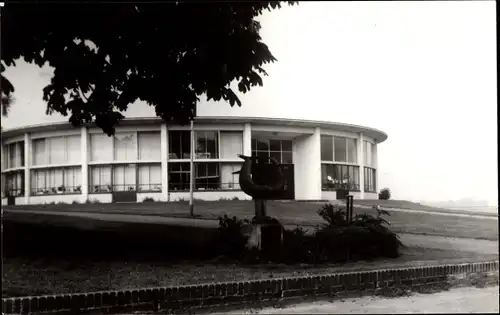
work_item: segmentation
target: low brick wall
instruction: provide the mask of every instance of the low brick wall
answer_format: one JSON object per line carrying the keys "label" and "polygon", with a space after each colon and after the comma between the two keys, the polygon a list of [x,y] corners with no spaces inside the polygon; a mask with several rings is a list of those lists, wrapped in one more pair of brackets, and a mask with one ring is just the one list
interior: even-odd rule
{"label": "low brick wall", "polygon": [[498,281],[499,261],[433,266],[360,272],[354,272],[301,277],[269,279],[239,282],[216,283],[174,287],[164,287],[117,291],[108,291],[77,294],[65,294],[45,296],[7,298],[2,300],[2,308],[3,314],[58,313],[76,313],[92,311],[147,310],[179,310],[189,308],[203,308],[270,301],[301,296],[333,296],[346,293],[355,292],[362,294],[369,294],[383,288],[394,288],[404,286],[414,286],[429,285],[441,283],[460,284],[460,279],[466,279],[469,275],[480,274],[490,274]]}

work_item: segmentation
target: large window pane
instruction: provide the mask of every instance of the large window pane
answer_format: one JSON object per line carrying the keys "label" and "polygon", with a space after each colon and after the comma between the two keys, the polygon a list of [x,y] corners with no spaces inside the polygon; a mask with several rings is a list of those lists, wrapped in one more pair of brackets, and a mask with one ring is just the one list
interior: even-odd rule
{"label": "large window pane", "polygon": [[48,158],[48,151],[46,154],[46,144],[45,139],[35,139],[37,140],[33,140],[33,164],[36,165],[44,165],[49,164]]}
{"label": "large window pane", "polygon": [[219,170],[219,163],[195,163],[195,190],[211,190],[220,189],[221,185],[221,180]]}
{"label": "large window pane", "polygon": [[115,134],[114,139],[114,161],[132,161],[137,159],[137,140],[135,131],[130,133],[119,133]]}
{"label": "large window pane", "polygon": [[24,141],[21,141],[17,142],[11,143],[5,146],[4,145],[5,150],[6,151],[1,153],[4,154],[5,167],[8,168],[13,168],[20,167],[24,166]]}
{"label": "large window pane", "polygon": [[190,178],[190,163],[168,163],[168,183],[170,191],[185,191],[189,190]]}
{"label": "large window pane", "polygon": [[241,169],[242,164],[240,163],[222,163],[220,167],[221,167],[221,189],[226,190],[238,190],[240,189],[239,182],[239,174],[233,174],[233,172],[240,171]]}
{"label": "large window pane", "polygon": [[6,181],[2,183],[4,186],[5,192],[3,193],[7,196],[12,196],[17,197],[24,196],[24,171],[14,171],[3,174],[3,179]]}
{"label": "large window pane", "polygon": [[161,165],[140,165],[138,170],[139,174],[139,184],[138,191],[146,191],[161,192],[162,188],[161,183]]}
{"label": "large window pane", "polygon": [[266,159],[270,157],[274,157],[278,162],[284,164],[293,163],[293,159],[292,140],[278,140],[274,139],[268,140],[256,139],[252,139],[253,149],[251,154]]}
{"label": "large window pane", "polygon": [[104,134],[90,134],[90,161],[113,161],[113,154],[114,150],[113,145],[113,138],[108,136]]}
{"label": "large window pane", "polygon": [[324,161],[333,161],[333,137],[329,136],[321,136],[321,160]]}
{"label": "large window pane", "polygon": [[128,164],[124,165],[113,165],[113,191],[136,191],[136,168],[135,164]]}
{"label": "large window pane", "polygon": [[372,161],[372,144],[369,142],[365,141],[364,144],[365,144],[364,151],[364,164],[367,166],[373,166]]}
{"label": "large window pane", "polygon": [[359,190],[359,167],[350,165],[326,164],[322,164],[322,190],[334,190],[338,189],[347,184],[350,191],[355,191]]}
{"label": "large window pane", "polygon": [[139,159],[142,160],[161,160],[161,136],[160,132],[139,132],[138,135]]}
{"label": "large window pane", "polygon": [[190,159],[190,142],[191,144],[190,135],[190,131],[169,131],[169,159]]}
{"label": "large window pane", "polygon": [[368,167],[364,167],[364,188],[366,192],[376,192],[376,170],[372,168]]}
{"label": "large window pane", "polygon": [[357,152],[356,139],[347,138],[347,162],[352,163],[357,163]]}
{"label": "large window pane", "polygon": [[336,162],[347,162],[346,153],[347,150],[346,145],[346,138],[342,137],[334,137],[334,157]]}
{"label": "large window pane", "polygon": [[51,138],[47,138],[46,141],[48,152],[49,164],[64,164],[66,160],[65,151],[65,137],[53,137]]}
{"label": "large window pane", "polygon": [[97,193],[112,192],[112,170],[111,166],[91,166],[89,171],[90,175],[89,182],[89,193]]}
{"label": "large window pane", "polygon": [[81,163],[81,136],[79,135],[73,135],[75,136],[70,136],[66,137],[66,154],[67,158],[65,163],[71,164],[75,163],[73,164]]}
{"label": "large window pane", "polygon": [[243,132],[236,132],[220,131],[220,138],[221,144],[220,142],[221,159],[238,159],[238,154],[243,154]]}
{"label": "large window pane", "polygon": [[62,168],[56,168],[32,170],[31,177],[31,186],[32,194],[36,195],[57,194],[81,193],[81,167],[66,167]]}
{"label": "large window pane", "polygon": [[195,135],[196,146],[195,159],[218,159],[218,131],[197,131]]}

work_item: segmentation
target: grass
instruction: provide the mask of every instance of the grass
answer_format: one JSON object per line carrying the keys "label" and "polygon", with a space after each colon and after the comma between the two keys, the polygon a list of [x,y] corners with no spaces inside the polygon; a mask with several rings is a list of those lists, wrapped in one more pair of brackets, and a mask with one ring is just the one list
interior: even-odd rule
{"label": "grass", "polygon": [[362,200],[355,200],[353,204],[368,206],[379,205],[383,207],[390,208],[396,208],[408,210],[417,210],[433,212],[441,212],[459,214],[477,215],[481,215],[493,217],[498,217],[498,212],[488,212],[469,210],[471,211],[466,210],[448,209],[424,205],[419,203],[402,200],[374,200],[364,199]]}
{"label": "grass", "polygon": [[[391,215],[389,219],[393,230],[398,233],[406,233],[478,239],[498,240],[498,220],[469,217],[434,215],[430,213],[415,213],[390,211]],[[7,209],[43,210],[56,212],[61,211],[73,212],[78,211],[93,213],[103,213],[145,215],[189,218],[188,202],[153,203],[107,204],[81,204],[31,205],[27,206],[5,207]],[[303,202],[289,202],[269,201],[268,206],[268,215],[278,218],[283,224],[294,225],[314,226],[324,223],[316,212],[323,203]],[[194,210],[198,217],[205,219],[215,219],[225,213],[231,216],[250,219],[254,214],[253,201],[196,201]],[[373,209],[354,208],[354,214],[375,213]]]}
{"label": "grass", "polygon": [[[290,266],[282,265],[262,265],[246,266],[220,263],[193,258],[189,262],[170,259],[173,253],[181,251],[193,254],[203,250],[203,246],[195,247],[192,242],[209,239],[211,229],[193,226],[183,227],[105,221],[96,219],[43,214],[13,213],[5,212],[3,219],[3,297],[93,291],[186,284],[320,274],[334,272],[416,266],[433,264],[498,259],[498,255],[480,255],[476,253],[418,248],[405,248],[401,257],[393,259],[319,266],[303,265]],[[498,220],[434,215],[425,213],[407,213],[392,211],[389,219],[395,232],[498,240]],[[97,213],[141,214],[171,217],[188,217],[188,206],[186,202],[167,203],[51,205],[41,206],[19,206],[14,208],[53,211],[79,211]],[[269,202],[268,214],[276,217],[286,224],[318,225],[324,221],[315,213],[322,203],[280,202]],[[206,219],[213,219],[224,213],[241,218],[251,218],[253,214],[253,203],[246,201],[231,201],[205,202],[197,201],[194,210]],[[41,259],[40,253],[48,248],[63,256]],[[355,213],[370,212],[374,210],[356,208]],[[58,230],[52,235],[46,234],[46,228]],[[98,248],[103,249],[101,257],[94,254]]]}
{"label": "grass", "polygon": [[442,262],[460,262],[496,259],[491,255],[478,256],[474,253],[413,248],[406,248],[400,258],[387,260],[379,260],[371,262],[359,262],[355,264],[342,264],[315,266],[309,265],[286,266],[281,264],[277,265],[264,265],[244,266],[231,264],[201,263],[186,262],[173,264],[161,262],[105,261],[77,261],[32,259],[20,258],[3,258],[3,280],[2,293],[3,297],[84,292],[106,290],[128,289],[144,287],[181,285],[242,280],[325,274],[335,272],[344,272],[358,270],[370,270],[384,268],[419,266]]}

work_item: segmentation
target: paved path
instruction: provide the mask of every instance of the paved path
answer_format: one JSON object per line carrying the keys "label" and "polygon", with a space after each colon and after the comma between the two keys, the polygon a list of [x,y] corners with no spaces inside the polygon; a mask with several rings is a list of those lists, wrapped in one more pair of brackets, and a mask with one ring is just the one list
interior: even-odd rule
{"label": "paved path", "polygon": [[[177,225],[196,226],[210,228],[214,228],[218,227],[218,221],[207,219],[178,218],[158,216],[119,214],[88,213],[84,212],[41,211],[39,210],[7,210],[6,208],[5,213],[29,213],[36,214],[59,215],[88,218],[92,219],[115,222],[127,222],[156,224]],[[455,238],[438,236],[398,233],[402,242],[409,247],[418,247],[440,249],[474,252],[485,254],[494,254],[498,255],[499,252],[498,241],[482,240],[476,240],[460,238]],[[291,225],[286,228],[295,228],[295,225]]]}
{"label": "paved path", "polygon": [[[410,213],[416,213],[431,214],[445,216],[446,216],[469,217],[474,218],[494,220],[498,220],[498,216],[488,215],[474,214],[471,212],[470,214],[462,213],[443,212],[426,210],[415,210],[395,208],[391,208],[381,207],[381,209],[388,211],[392,211]],[[355,203],[355,207],[356,207],[364,209],[372,209],[373,207],[374,206],[356,205]]]}
{"label": "paved path", "polygon": [[234,312],[224,313],[218,314],[347,314],[368,314],[372,313],[381,314],[422,313],[499,313],[499,286],[480,289],[476,288],[459,288],[433,294],[416,294],[408,297],[394,298],[367,297],[342,300],[338,300],[330,302],[320,302],[306,303],[288,307],[282,309],[270,308],[255,310],[242,310]]}

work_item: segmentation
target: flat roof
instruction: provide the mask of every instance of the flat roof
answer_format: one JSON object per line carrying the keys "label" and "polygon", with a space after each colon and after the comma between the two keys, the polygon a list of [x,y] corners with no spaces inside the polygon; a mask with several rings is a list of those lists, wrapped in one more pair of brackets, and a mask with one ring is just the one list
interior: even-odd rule
{"label": "flat roof", "polygon": [[[284,126],[307,127],[317,127],[357,133],[361,132],[365,135],[371,138],[377,143],[385,141],[388,137],[386,133],[377,129],[368,127],[343,123],[312,120],[289,119],[256,117],[206,116],[195,117],[195,122],[219,124],[230,123],[250,123],[254,125],[271,125]],[[8,138],[28,133],[32,133],[59,130],[69,130],[75,128],[68,122],[58,122],[54,123],[47,123],[8,129],[2,131],[2,137]],[[119,122],[119,126],[127,126],[161,124],[163,119],[153,117],[148,117],[144,118],[126,118]],[[95,127],[95,124],[85,124],[90,127]]]}

